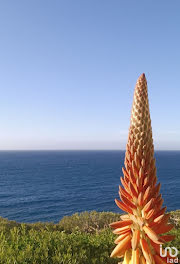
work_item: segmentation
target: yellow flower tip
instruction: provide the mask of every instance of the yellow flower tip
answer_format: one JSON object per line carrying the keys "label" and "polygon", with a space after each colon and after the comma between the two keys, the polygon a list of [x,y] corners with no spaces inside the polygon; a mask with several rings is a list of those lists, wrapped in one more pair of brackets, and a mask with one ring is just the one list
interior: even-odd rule
{"label": "yellow flower tip", "polygon": [[133,104],[132,108],[130,126],[124,164],[125,166],[122,170],[124,177],[120,177],[122,186],[119,189],[119,195],[121,200],[115,199],[117,206],[122,210],[126,212],[126,215],[121,216],[122,221],[116,222],[111,224],[111,228],[115,228],[114,233],[120,236],[114,241],[117,245],[110,256],[117,257],[124,256],[124,263],[128,262],[133,264],[144,263],[154,263],[154,259],[159,261],[159,245],[174,239],[172,235],[161,235],[168,232],[173,228],[173,225],[168,224],[169,214],[165,214],[166,207],[162,208],[163,200],[160,191],[160,183],[157,184],[156,168],[154,154],[154,150],[150,115],[148,98],[147,83],[145,75],[143,72],[138,79],[135,87]]}

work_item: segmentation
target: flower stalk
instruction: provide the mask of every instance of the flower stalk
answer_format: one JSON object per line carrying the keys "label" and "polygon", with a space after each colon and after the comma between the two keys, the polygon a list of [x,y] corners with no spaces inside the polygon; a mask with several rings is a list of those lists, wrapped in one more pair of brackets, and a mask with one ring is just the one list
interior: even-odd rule
{"label": "flower stalk", "polygon": [[145,74],[142,74],[137,81],[135,88],[131,116],[129,132],[125,155],[124,168],[122,168],[123,176],[121,179],[122,186],[119,186],[119,192],[120,200],[115,199],[117,206],[127,214],[121,216],[121,221],[115,222],[109,225],[115,230],[113,232],[118,235],[115,241],[116,246],[112,252],[111,257],[124,257],[123,263],[139,264],[144,263],[152,264],[167,263],[165,258],[160,257],[160,245],[166,242],[173,240],[174,236],[163,234],[169,231],[174,227],[168,223],[170,215],[165,213],[167,207],[162,207],[163,201],[160,191],[160,183],[157,184],[156,166],[155,164],[154,151],[151,122],[149,108],[147,85]]}

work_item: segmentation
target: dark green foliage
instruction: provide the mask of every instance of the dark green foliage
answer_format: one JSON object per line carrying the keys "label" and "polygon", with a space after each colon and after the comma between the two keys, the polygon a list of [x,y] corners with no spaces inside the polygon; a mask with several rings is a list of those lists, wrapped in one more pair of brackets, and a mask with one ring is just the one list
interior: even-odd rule
{"label": "dark green foliage", "polygon": [[[110,223],[119,220],[120,215],[109,212],[98,213],[93,211],[89,213],[85,212],[81,214],[75,214],[69,217],[64,217],[58,224],[48,223],[21,224],[1,218],[0,219],[0,264],[78,264],[117,264],[119,260],[110,258],[109,256],[114,246],[114,242],[115,236],[107,225]],[[180,240],[179,215],[180,212],[173,212],[171,220],[176,224],[176,228],[171,233],[175,233],[177,237],[175,241],[168,244],[171,246],[176,246],[179,250]]]}

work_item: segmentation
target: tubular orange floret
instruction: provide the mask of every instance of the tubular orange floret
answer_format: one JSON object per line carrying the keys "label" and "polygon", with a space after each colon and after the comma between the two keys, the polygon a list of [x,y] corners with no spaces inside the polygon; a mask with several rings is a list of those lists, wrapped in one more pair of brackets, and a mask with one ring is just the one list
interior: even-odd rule
{"label": "tubular orange floret", "polygon": [[137,198],[138,196],[138,194],[134,187],[134,185],[130,182],[129,181],[129,186],[130,192],[132,195],[133,196]]}
{"label": "tubular orange floret", "polygon": [[124,177],[129,178],[129,176],[126,170],[122,167],[122,170]]}
{"label": "tubular orange floret", "polygon": [[169,219],[170,215],[171,214],[165,214],[161,215],[154,219],[153,222],[151,222],[149,226],[153,227],[155,230],[162,226],[162,225],[166,225]]}
{"label": "tubular orange floret", "polygon": [[161,222],[164,216],[164,214],[163,214],[159,216],[154,219],[154,222],[157,223]]}
{"label": "tubular orange floret", "polygon": [[145,218],[148,220],[154,215],[155,211],[155,209],[151,209],[146,215]]}
{"label": "tubular orange floret", "polygon": [[139,206],[142,206],[143,204],[143,193],[141,191],[138,196],[138,202]]}
{"label": "tubular orange floret", "polygon": [[123,226],[125,227],[117,228],[112,232],[115,234],[123,234],[130,231],[130,229],[131,231],[130,226]]}
{"label": "tubular orange floret", "polygon": [[120,197],[123,203],[129,207],[133,209],[137,209],[137,206],[128,200],[125,196],[121,194]]}
{"label": "tubular orange floret", "polygon": [[125,196],[130,200],[132,200],[132,196],[124,189],[120,186],[119,187],[119,193],[124,195]]}
{"label": "tubular orange floret", "polygon": [[132,263],[135,264],[139,264],[139,257],[140,253],[139,255],[139,249],[137,248],[136,250],[132,250]]}
{"label": "tubular orange floret", "polygon": [[128,185],[125,180],[121,177],[120,178],[121,182],[125,190],[128,191],[129,189]]}
{"label": "tubular orange floret", "polygon": [[131,235],[129,235],[124,238],[124,239],[119,242],[119,243],[115,248],[111,254],[111,257],[120,256],[122,255],[122,252],[123,254],[128,247],[129,243],[129,242],[131,239]]}
{"label": "tubular orange floret", "polygon": [[132,240],[131,241],[132,249],[135,250],[136,250],[137,247],[139,243],[140,239],[140,230],[135,230],[133,233]]}
{"label": "tubular orange floret", "polygon": [[150,195],[151,191],[151,187],[149,186],[148,186],[144,194],[143,198],[143,202],[145,202],[148,198]]}
{"label": "tubular orange floret", "polygon": [[164,236],[160,236],[160,239],[165,242],[169,242],[175,239],[175,235],[162,235]]}
{"label": "tubular orange floret", "polygon": [[115,200],[115,201],[118,207],[124,211],[129,213],[132,214],[133,214],[133,213],[132,209],[128,207],[123,203],[120,201],[116,199]]}
{"label": "tubular orange floret", "polygon": [[151,208],[152,207],[154,202],[154,198],[153,198],[144,206],[143,210],[144,212],[148,212]]}
{"label": "tubular orange floret", "polygon": [[151,245],[153,248],[155,252],[155,254],[158,253],[156,254],[160,254],[160,245],[155,243],[151,240],[150,241]]}
{"label": "tubular orange floret", "polygon": [[129,172],[129,179],[132,184],[134,184],[136,182],[136,178],[135,177],[131,171],[130,169]]}
{"label": "tubular orange floret", "polygon": [[127,236],[129,236],[131,233],[131,231],[129,231],[125,233],[118,236],[114,242],[116,244],[117,244]]}
{"label": "tubular orange floret", "polygon": [[148,237],[155,243],[158,244],[163,244],[162,240],[161,242],[159,236],[149,227],[148,226],[144,226],[143,229]]}
{"label": "tubular orange floret", "polygon": [[174,225],[173,224],[163,225],[161,223],[157,226],[156,226],[155,230],[157,234],[161,234],[169,232],[172,228],[173,230]]}
{"label": "tubular orange floret", "polygon": [[143,255],[142,257],[141,255],[140,260],[140,264],[146,264],[146,261]]}
{"label": "tubular orange floret", "polygon": [[142,74],[137,81],[134,92],[134,96],[131,115],[130,125],[124,163],[125,167],[122,170],[124,176],[120,178],[122,185],[119,189],[120,200],[114,199],[119,208],[127,213],[126,215],[119,217],[123,220],[111,224],[111,228],[115,228],[114,233],[119,235],[115,241],[116,246],[111,255],[113,257],[120,257],[125,256],[124,263],[141,264],[149,263],[150,264],[162,264],[166,262],[160,256],[160,244],[173,240],[175,236],[169,235],[161,235],[173,229],[173,225],[168,224],[170,214],[165,214],[166,207],[162,208],[163,200],[160,191],[161,184],[157,182],[155,158],[154,157],[154,150],[148,98],[147,84],[145,74]]}
{"label": "tubular orange floret", "polygon": [[162,214],[164,214],[167,208],[168,207],[164,207],[160,210],[155,214],[154,214],[153,218],[155,219],[156,218]]}
{"label": "tubular orange floret", "polygon": [[124,215],[122,215],[119,217],[123,220],[129,220],[130,218],[128,214]]}
{"label": "tubular orange floret", "polygon": [[131,225],[133,223],[132,220],[128,219],[130,220],[126,220],[114,222],[109,225],[113,228],[119,228]]}
{"label": "tubular orange floret", "polygon": [[148,245],[148,244],[145,239],[142,238],[140,241],[143,255],[144,255],[144,259],[145,258],[147,262],[152,263],[152,257],[153,259],[152,254]]}
{"label": "tubular orange floret", "polygon": [[143,229],[149,238],[154,241],[155,239],[155,241],[159,239],[159,237],[150,227],[146,226],[144,226]]}

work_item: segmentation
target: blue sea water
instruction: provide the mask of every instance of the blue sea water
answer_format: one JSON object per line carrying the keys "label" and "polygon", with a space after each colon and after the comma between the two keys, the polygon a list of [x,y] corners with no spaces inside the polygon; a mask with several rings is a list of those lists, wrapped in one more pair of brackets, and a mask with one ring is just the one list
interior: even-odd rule
{"label": "blue sea water", "polygon": [[[114,202],[114,198],[118,198],[118,186],[120,183],[120,179],[124,158],[124,151],[0,151],[0,215],[9,219],[21,222],[51,221],[58,222],[63,216],[87,210],[107,211],[120,212]],[[161,192],[163,196],[165,205],[167,205],[168,210],[173,210],[180,209],[180,151],[159,151],[155,153],[156,159],[158,181],[161,181]]]}

